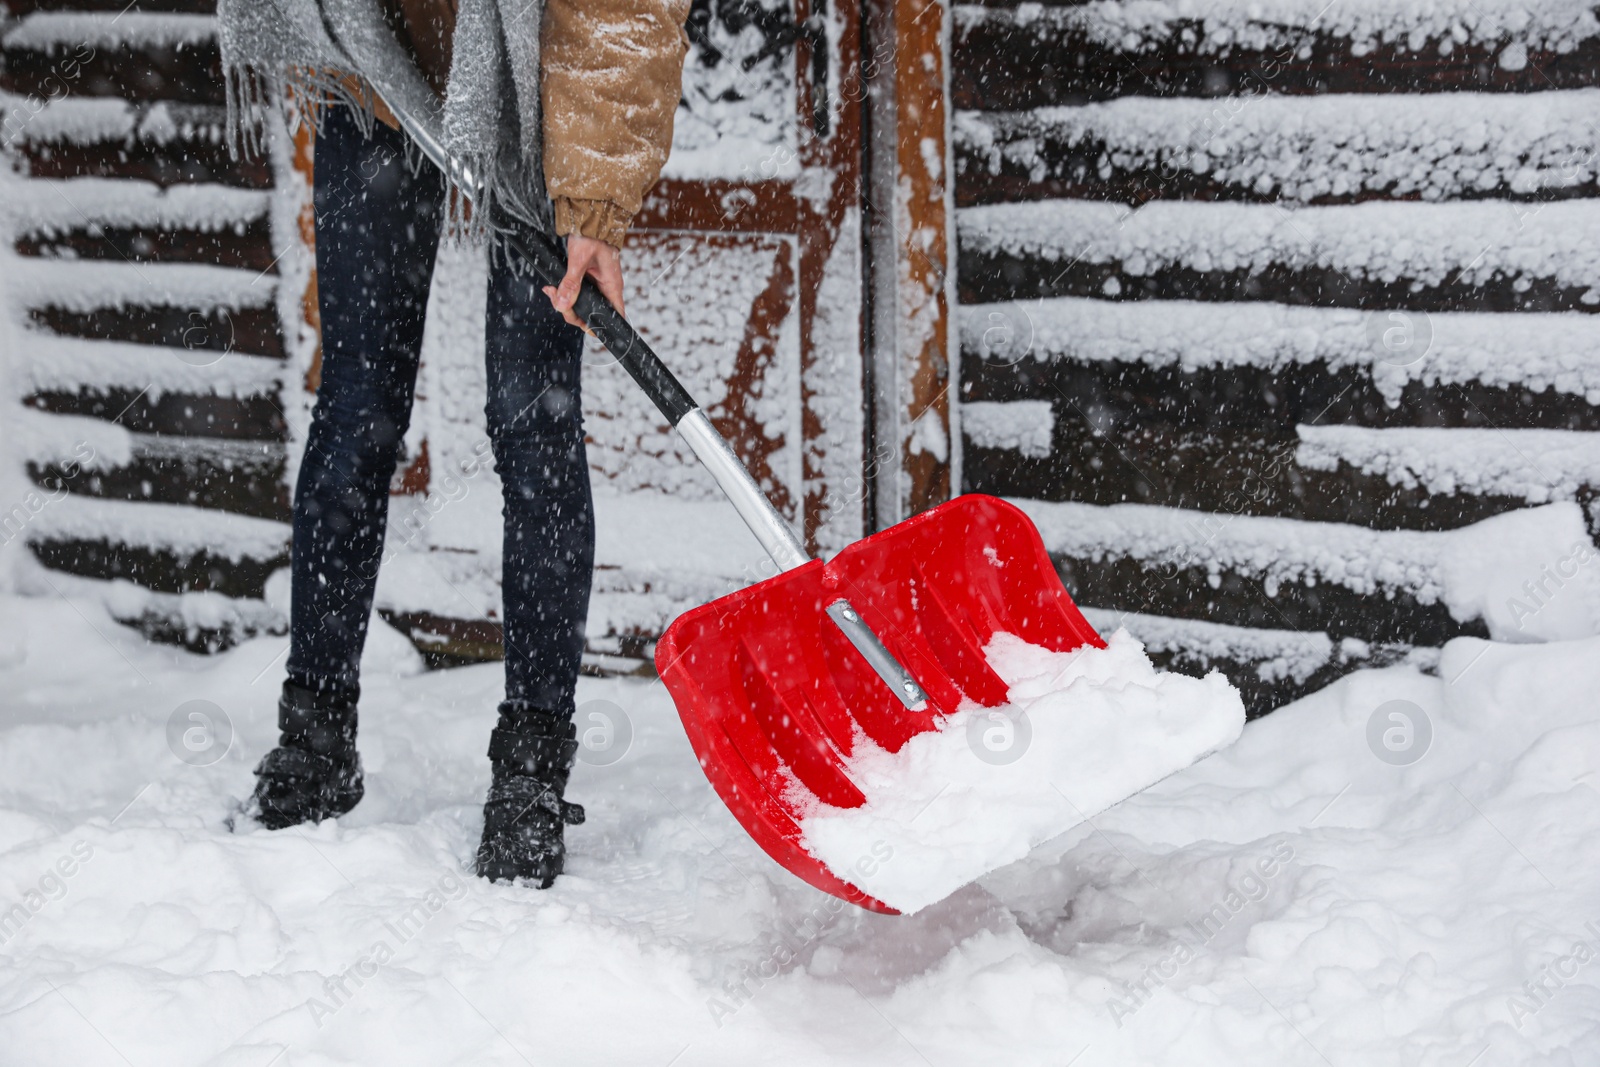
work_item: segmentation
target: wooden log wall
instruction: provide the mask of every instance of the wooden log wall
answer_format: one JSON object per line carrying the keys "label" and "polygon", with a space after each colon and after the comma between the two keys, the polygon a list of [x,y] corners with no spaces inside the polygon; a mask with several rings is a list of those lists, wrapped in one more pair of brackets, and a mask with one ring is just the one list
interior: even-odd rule
{"label": "wooden log wall", "polygon": [[1443,641],[1494,629],[1439,576],[1477,524],[1523,510],[1520,529],[1593,539],[1600,474],[1600,188],[1600,27],[1588,5],[1567,2],[1392,5],[1346,10],[1324,4],[1173,6],[1113,0],[1023,4],[998,0],[955,7],[953,74],[964,489],[1018,498],[1039,522],[1069,586],[1101,626],[1124,623],[1170,663],[1226,670],[1258,714],[1357,666],[1409,658],[1426,666]]}
{"label": "wooden log wall", "polygon": [[[31,479],[53,497],[48,508],[11,524],[42,565],[34,584],[98,595],[149,635],[213,649],[285,622],[265,601],[268,578],[287,562],[289,495],[317,374],[306,133],[268,137],[268,157],[233,160],[223,140],[223,86],[210,1],[0,0],[11,17],[0,27],[10,196],[19,199],[3,277],[19,311],[6,336],[27,424]],[[860,302],[859,12],[788,0],[696,0],[689,28],[693,45],[679,120],[679,167],[648,199],[629,249],[632,311],[776,500],[820,549],[857,539],[865,526]],[[405,456],[392,484],[391,548],[378,608],[437,663],[499,656],[499,538],[483,493],[460,505],[446,477],[481,443],[482,367],[468,321],[446,314],[425,357]],[[644,668],[655,636],[676,613],[760,575],[736,561],[706,566],[692,549],[731,514],[673,435],[609,360],[596,353],[585,385],[593,473],[611,496],[667,497],[677,526],[651,534],[689,548],[600,561],[586,662],[605,670]],[[475,267],[455,262],[435,290],[468,285]],[[614,525],[656,513],[612,507]],[[442,500],[452,504],[448,522],[429,521]]]}
{"label": "wooden log wall", "polygon": [[[1070,585],[1101,626],[1127,624],[1170,664],[1227,669],[1258,712],[1358,665],[1427,655],[1450,637],[1493,632],[1482,612],[1451,599],[1448,558],[1482,524],[1520,515],[1531,535],[1562,537],[1574,514],[1594,532],[1600,471],[1600,209],[1600,31],[1593,13],[1572,0],[1326,9],[1282,3],[1267,23],[1236,3],[1179,18],[1160,4],[995,2],[952,7],[951,92],[955,189],[960,450],[948,460],[963,489],[1016,497],[1035,514]],[[209,649],[283,623],[262,601],[266,576],[286,561],[289,447],[305,408],[303,281],[285,252],[299,220],[274,216],[274,190],[298,181],[292,157],[234,160],[223,145],[221,80],[207,0],[8,0],[0,85],[8,100],[8,195],[21,207],[11,243],[11,380],[20,384],[31,477],[41,489],[67,491],[36,516],[6,517],[6,540],[25,537],[53,586],[95,590],[149,634]]]}
{"label": "wooden log wall", "polygon": [[280,293],[286,225],[272,214],[285,160],[231,157],[224,142],[223,88],[210,0],[7,0],[0,83],[8,110],[5,137],[12,234],[7,362],[18,385],[29,475],[51,502],[17,530],[46,569],[41,580],[58,591],[103,596],[117,615],[152,636],[207,651],[284,623],[262,600],[267,576],[287,563],[286,386],[288,339],[296,336],[298,295]]}

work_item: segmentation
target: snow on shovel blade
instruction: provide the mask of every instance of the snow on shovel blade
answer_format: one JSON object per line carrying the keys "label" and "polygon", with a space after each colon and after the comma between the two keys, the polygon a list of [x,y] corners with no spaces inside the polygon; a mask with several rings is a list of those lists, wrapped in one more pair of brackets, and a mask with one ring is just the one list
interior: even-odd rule
{"label": "snow on shovel blade", "polygon": [[[845,769],[858,733],[892,754],[917,734],[934,729],[965,700],[990,708],[1005,703],[1008,685],[989,667],[984,649],[995,634],[1004,632],[1056,652],[1104,644],[1067,595],[1032,523],[1019,509],[994,497],[967,494],[854,544],[826,563],[817,560],[683,614],[669,627],[658,646],[655,660],[709,781],[742,825],[775,861],[815,887],[871,910],[896,912],[838,876],[802,845],[801,820],[817,800],[837,808],[859,808],[866,799]],[[867,664],[825,612],[841,597],[847,600],[929,695],[926,707],[909,711]]]}

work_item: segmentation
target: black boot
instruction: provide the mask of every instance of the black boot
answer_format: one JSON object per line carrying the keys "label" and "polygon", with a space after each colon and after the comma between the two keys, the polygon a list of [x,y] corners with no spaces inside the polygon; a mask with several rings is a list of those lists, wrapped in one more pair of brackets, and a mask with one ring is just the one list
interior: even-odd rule
{"label": "black boot", "polygon": [[477,857],[477,874],[491,881],[529,879],[546,889],[563,870],[565,850],[563,836],[564,825],[584,822],[584,808],[562,799],[578,748],[575,729],[568,717],[546,712],[519,710],[503,704],[500,722],[492,733],[489,754],[494,774],[484,809],[484,829]]}
{"label": "black boot", "polygon": [[265,756],[256,769],[257,786],[244,812],[265,828],[275,830],[307,822],[316,822],[348,813],[364,795],[362,767],[355,745],[357,718],[355,700],[331,700],[299,686],[285,683],[279,705],[280,745]]}

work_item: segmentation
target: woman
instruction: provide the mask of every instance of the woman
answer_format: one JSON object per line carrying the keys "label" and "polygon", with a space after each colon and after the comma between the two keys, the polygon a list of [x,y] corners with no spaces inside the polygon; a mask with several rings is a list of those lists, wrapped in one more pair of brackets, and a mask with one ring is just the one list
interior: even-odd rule
{"label": "woman", "polygon": [[[503,593],[506,695],[488,746],[493,770],[477,864],[479,875],[494,880],[528,878],[546,888],[563,868],[563,825],[583,821],[583,809],[562,799],[577,748],[572,718],[593,566],[594,525],[581,418],[580,383],[582,335],[571,309],[586,275],[621,309],[624,286],[618,254],[633,216],[667,158],[686,47],[687,0],[546,0],[541,28],[543,160],[558,235],[567,239],[568,271],[560,284],[542,290],[504,256],[494,257],[487,294],[488,431],[504,493]],[[362,769],[356,746],[359,664],[384,540],[389,484],[409,420],[429,286],[444,213],[445,183],[435,167],[408,165],[403,137],[381,104],[365,96],[381,123],[365,122],[348,107],[332,107],[318,123],[314,161],[316,252],[322,331],[321,380],[294,501],[290,655],[279,711],[280,744],[260,762],[250,814],[272,830],[344,814],[362,797]],[[451,66],[456,0],[374,0],[435,91],[444,92]]]}

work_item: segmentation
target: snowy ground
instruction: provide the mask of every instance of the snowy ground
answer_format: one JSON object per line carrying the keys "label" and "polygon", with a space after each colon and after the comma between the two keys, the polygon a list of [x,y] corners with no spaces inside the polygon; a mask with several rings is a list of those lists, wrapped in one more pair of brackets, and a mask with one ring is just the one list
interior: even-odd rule
{"label": "snowy ground", "polygon": [[[496,665],[425,674],[399,636],[379,628],[369,658],[362,738],[369,796],[350,818],[314,829],[229,836],[221,821],[269,740],[284,641],[267,637],[210,659],[144,643],[91,604],[50,597],[0,600],[0,1063],[29,1064],[708,1064],[712,1063],[1460,1065],[1596,1063],[1600,1047],[1600,801],[1593,776],[1600,763],[1600,640],[1514,647],[1463,639],[1447,648],[1438,679],[1407,669],[1363,672],[1247,727],[1241,741],[1007,869],[908,919],[862,913],[802,886],[758,852],[708,789],[659,685],[586,680],[580,700],[613,700],[632,717],[633,744],[612,766],[579,766],[571,793],[588,806],[590,823],[571,832],[571,873],[548,892],[486,885],[467,874],[488,767],[483,751],[501,681]],[[206,767],[180,762],[189,708],[169,745],[169,719],[192,700],[217,704],[233,724],[227,755]]]}

